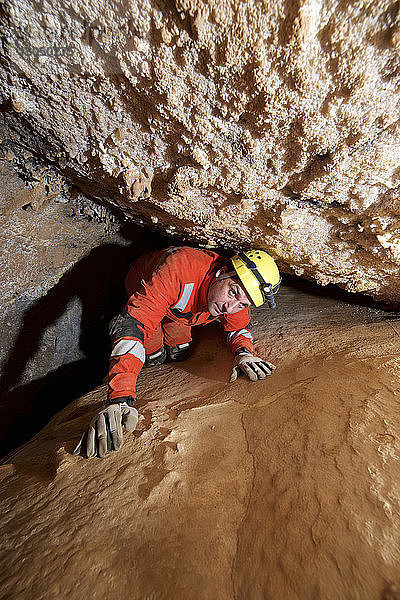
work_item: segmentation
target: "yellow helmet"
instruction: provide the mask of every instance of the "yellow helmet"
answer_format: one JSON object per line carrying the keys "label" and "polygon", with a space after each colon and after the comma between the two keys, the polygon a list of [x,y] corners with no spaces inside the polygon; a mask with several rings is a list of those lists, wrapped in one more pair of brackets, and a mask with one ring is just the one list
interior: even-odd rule
{"label": "yellow helmet", "polygon": [[266,252],[262,250],[252,250],[240,253],[231,258],[233,266],[240,280],[255,306],[259,306],[268,301],[270,308],[276,308],[274,296],[279,291],[281,280],[278,268],[273,258]]}

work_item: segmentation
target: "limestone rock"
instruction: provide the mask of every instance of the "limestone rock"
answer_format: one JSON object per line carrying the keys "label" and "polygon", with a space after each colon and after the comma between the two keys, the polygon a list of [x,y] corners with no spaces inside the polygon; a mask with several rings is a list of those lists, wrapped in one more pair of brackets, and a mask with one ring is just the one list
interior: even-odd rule
{"label": "limestone rock", "polygon": [[109,210],[74,190],[55,168],[46,166],[26,151],[20,155],[3,144],[0,148],[0,269],[1,273],[0,326],[0,394],[2,401],[0,412],[0,456],[27,439],[46,422],[46,414],[53,414],[71,400],[102,381],[109,354],[108,322],[120,308],[124,298],[123,283],[130,259],[146,250],[144,236],[151,248],[152,236],[133,226],[124,229]]}
{"label": "limestone rock", "polygon": [[280,293],[277,312],[262,307],[254,311],[256,351],[278,365],[273,375],[264,382],[253,383],[243,379],[228,385],[231,361],[222,333],[213,325],[198,330],[196,354],[184,363],[144,369],[139,378],[139,425],[135,434],[125,436],[124,447],[102,459],[86,460],[71,453],[81,433],[106,398],[103,386],[63,410],[29,443],[13,453],[0,468],[0,518],[2,537],[0,552],[0,578],[3,597],[12,600],[40,600],[44,598],[120,600],[135,598],[191,600],[263,600],[270,597],[285,600],[394,600],[398,598],[400,549],[399,438],[398,400],[400,392],[398,342],[400,331],[397,315],[286,288]]}
{"label": "limestone rock", "polygon": [[399,179],[400,119],[399,72],[400,17],[398,3],[391,0],[348,2],[344,0],[256,1],[184,0],[162,3],[152,0],[116,3],[105,0],[96,3],[48,1],[39,12],[33,0],[16,0],[5,5],[1,23],[3,40],[0,74],[3,137],[10,135],[62,167],[68,176],[120,208],[132,219],[143,218],[150,224],[210,245],[245,247],[253,244],[271,251],[285,270],[393,302],[400,301],[398,273],[400,260]]}

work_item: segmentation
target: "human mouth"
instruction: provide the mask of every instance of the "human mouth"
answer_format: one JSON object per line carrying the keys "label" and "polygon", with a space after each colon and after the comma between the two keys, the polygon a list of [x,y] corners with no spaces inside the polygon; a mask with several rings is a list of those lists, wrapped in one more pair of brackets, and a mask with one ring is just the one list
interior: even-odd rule
{"label": "human mouth", "polygon": [[215,305],[217,310],[217,315],[222,315],[226,313],[225,307],[224,305],[222,306],[217,304]]}

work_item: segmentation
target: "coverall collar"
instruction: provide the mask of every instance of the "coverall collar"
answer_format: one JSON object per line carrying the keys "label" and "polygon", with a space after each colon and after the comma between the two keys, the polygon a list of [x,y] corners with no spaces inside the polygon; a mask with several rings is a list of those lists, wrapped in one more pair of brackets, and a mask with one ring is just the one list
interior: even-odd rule
{"label": "coverall collar", "polygon": [[205,312],[209,314],[207,298],[209,289],[211,284],[215,278],[217,272],[221,267],[222,265],[218,259],[211,265],[209,270],[205,276],[199,288],[196,301],[194,307],[195,312]]}

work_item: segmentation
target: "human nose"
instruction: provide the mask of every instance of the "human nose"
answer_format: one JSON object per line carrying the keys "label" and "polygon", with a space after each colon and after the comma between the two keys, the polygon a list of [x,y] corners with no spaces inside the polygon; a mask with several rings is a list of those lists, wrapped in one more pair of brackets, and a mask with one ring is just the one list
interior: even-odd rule
{"label": "human nose", "polygon": [[240,303],[240,301],[236,299],[232,299],[227,306],[227,312],[228,314],[232,314],[236,312],[238,312]]}

